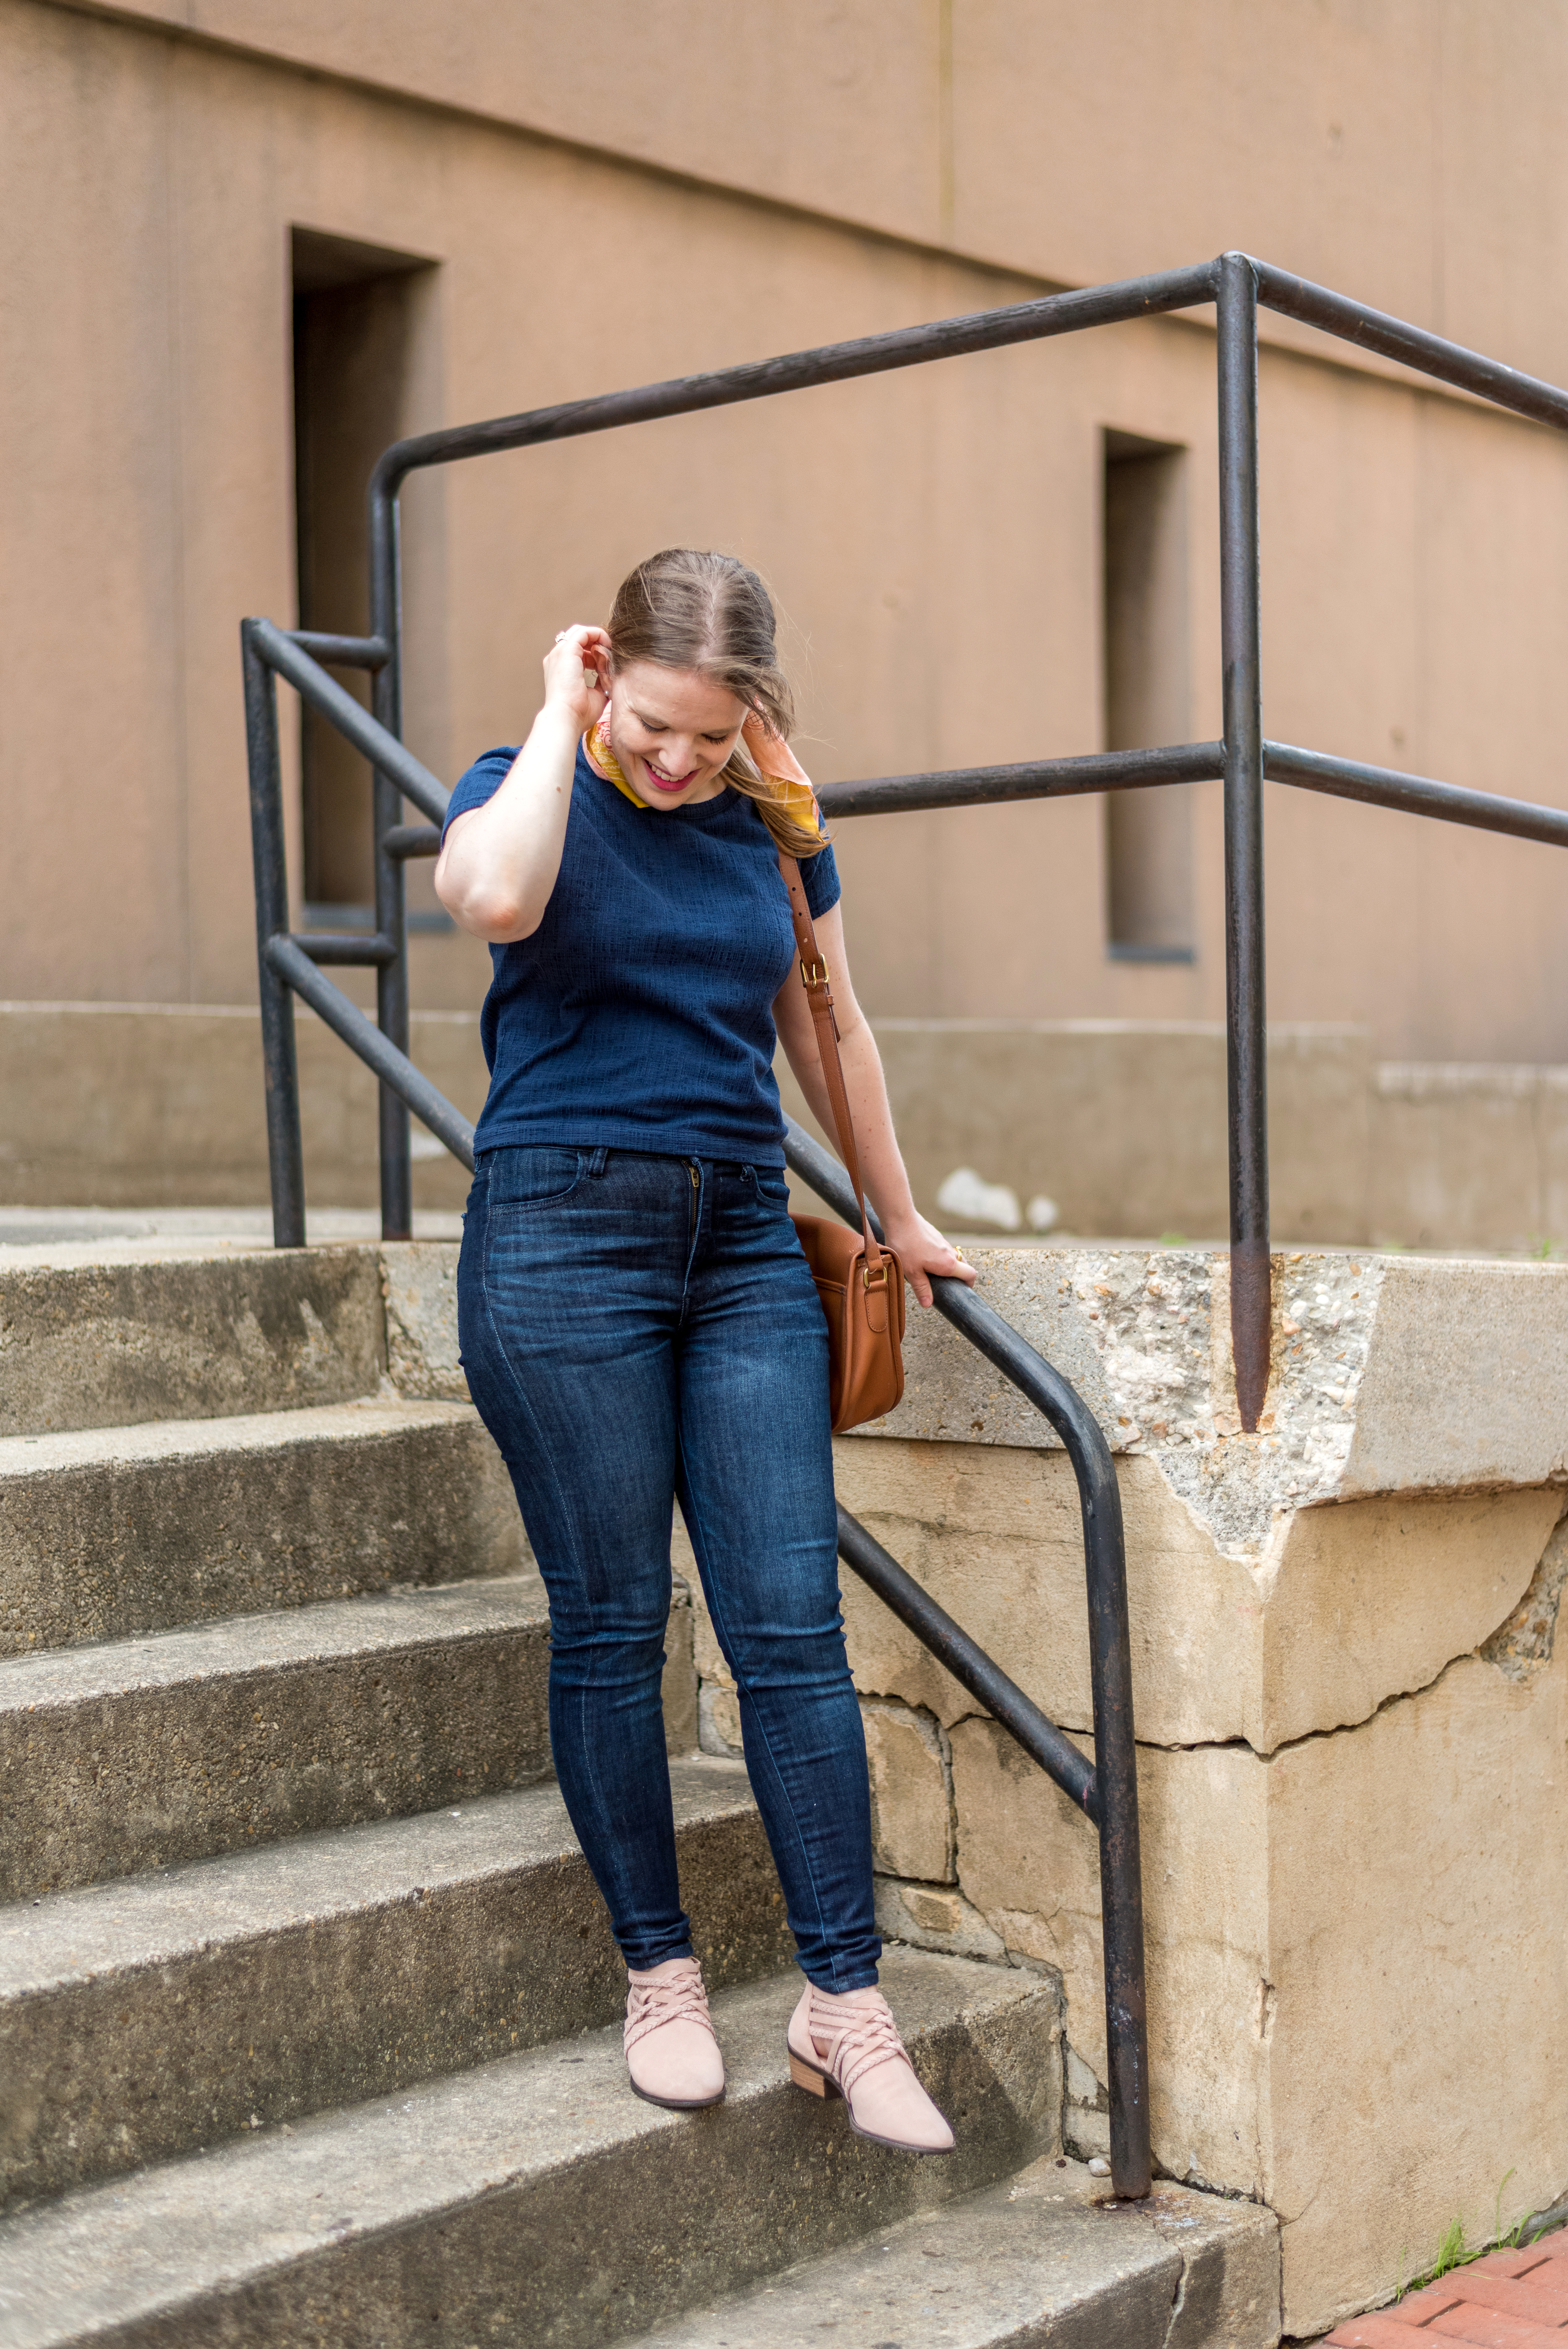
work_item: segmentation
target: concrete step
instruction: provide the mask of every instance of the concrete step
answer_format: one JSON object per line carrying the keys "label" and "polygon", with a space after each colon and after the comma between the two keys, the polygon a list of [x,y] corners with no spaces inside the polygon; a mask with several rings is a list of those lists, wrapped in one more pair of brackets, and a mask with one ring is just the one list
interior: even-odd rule
{"label": "concrete step", "polygon": [[[624,2006],[624,1971],[557,1789],[552,1785],[467,1801],[457,1807],[314,1836],[0,1910],[0,2205],[36,2198],[339,2104],[380,2095],[616,2019]],[[683,1889],[711,1988],[788,1967],[793,1952],[774,1872],[743,1766],[699,1756],[672,1764]]]}
{"label": "concrete step", "polygon": [[538,1577],[525,1575],[356,1599],[0,1661],[0,1899],[17,1899],[364,1819],[407,1814],[533,1780],[548,1772],[546,1602]]}
{"label": "concrete step", "polygon": [[408,1584],[520,1570],[530,1559],[515,1500],[500,1454],[469,1404],[387,1399],[215,1419],[175,1421],[0,1439],[0,1657]]}
{"label": "concrete step", "polygon": [[41,2206],[0,2223],[0,2292],[7,2349],[62,2349],[88,2342],[154,2349],[319,2340],[346,2349],[425,2339],[576,2349],[612,2341],[814,2251],[849,2243],[913,2211],[997,2180],[1054,2145],[1060,2106],[1059,2003],[1056,1986],[1019,1971],[903,1951],[890,1954],[883,1979],[923,2077],[954,2117],[960,2150],[944,2162],[892,2154],[852,2137],[842,2104],[823,2105],[788,2085],[782,2037],[797,1982],[771,1979],[723,1992],[713,2004],[730,2077],[726,2104],[702,2115],[675,2115],[636,2100],[626,2085],[618,2027],[591,2033],[407,2092],[298,2123]]}
{"label": "concrete step", "polygon": [[380,1265],[376,1248],[337,1247],[286,1251],[236,1247],[210,1239],[7,1249],[0,1265],[0,1437],[195,1416],[259,1413],[341,1402],[374,1391],[386,1362]]}
{"label": "concrete step", "polygon": [[1267,2209],[1161,2183],[1145,2204],[1121,2204],[1080,2165],[1047,2155],[1003,2184],[926,2209],[845,2250],[801,2262],[762,2284],[625,2343],[623,2349],[794,2349],[819,2337],[839,2349],[1276,2349],[1281,2317],[1278,2224]]}

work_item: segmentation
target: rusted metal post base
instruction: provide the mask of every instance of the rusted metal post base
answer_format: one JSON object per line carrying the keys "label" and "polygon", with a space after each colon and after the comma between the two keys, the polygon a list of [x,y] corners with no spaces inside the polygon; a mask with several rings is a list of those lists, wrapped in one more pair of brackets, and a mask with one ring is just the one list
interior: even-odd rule
{"label": "rusted metal post base", "polygon": [[1271,1368],[1272,1300],[1270,1253],[1266,1243],[1233,1243],[1231,1253],[1231,1324],[1238,1414],[1246,1433],[1256,1431],[1266,1394]]}

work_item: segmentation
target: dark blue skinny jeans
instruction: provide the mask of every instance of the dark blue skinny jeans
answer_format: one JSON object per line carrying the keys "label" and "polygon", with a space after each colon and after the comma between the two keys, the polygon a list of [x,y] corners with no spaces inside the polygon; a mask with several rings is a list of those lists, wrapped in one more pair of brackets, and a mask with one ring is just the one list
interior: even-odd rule
{"label": "dark blue skinny jeans", "polygon": [[550,1724],[558,1780],[626,1962],[638,1970],[691,1952],[689,1922],[681,1904],[661,1703],[673,1502],[679,1499],[716,1633],[737,1685],[748,1770],[781,1882],[801,1969],[820,1988],[837,1992],[873,1984],[881,1945],[874,1928],[867,1760],[840,1614],[825,1323],[788,1214],[785,1178],[774,1170],[631,1153],[528,1145],[483,1152],[469,1203],[458,1278],[462,1359],[476,1405],[508,1463],[551,1609]]}

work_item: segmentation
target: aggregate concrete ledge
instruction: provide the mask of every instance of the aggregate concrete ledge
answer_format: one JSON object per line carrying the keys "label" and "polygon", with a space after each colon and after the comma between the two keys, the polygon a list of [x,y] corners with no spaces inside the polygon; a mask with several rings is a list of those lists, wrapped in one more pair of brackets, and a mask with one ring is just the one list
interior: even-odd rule
{"label": "aggregate concrete ledge", "polygon": [[105,1247],[98,1262],[7,1261],[20,1250],[0,1255],[0,1437],[221,1413],[257,1413],[344,1402],[374,1390],[385,1364],[383,1313],[374,1252],[355,1247],[196,1252],[187,1247],[163,1256]]}
{"label": "aggregate concrete ledge", "polygon": [[[1193,1249],[997,1248],[972,1248],[979,1292],[1071,1381],[1090,1405],[1116,1453],[1150,1456],[1223,1549],[1250,1554],[1264,1545],[1276,1513],[1372,1495],[1539,1485],[1568,1477],[1568,1265],[1303,1251],[1275,1251],[1273,1370],[1257,1434],[1243,1436],[1236,1418],[1229,1333],[1229,1259]],[[936,1314],[910,1313],[904,1398],[898,1410],[854,1432],[859,1438],[885,1436],[1053,1450],[1059,1441],[1040,1415]]]}
{"label": "aggregate concrete ledge", "polygon": [[0,1661],[0,1899],[28,1897],[360,1819],[407,1813],[537,1778],[550,1768],[546,1717],[547,1609],[542,1583],[531,1575],[339,1601],[91,1647],[60,1650]]}
{"label": "aggregate concrete ledge", "polygon": [[729,2075],[726,2102],[704,2114],[676,2115],[638,2101],[627,2088],[618,2028],[568,2040],[386,2100],[307,2121],[66,2198],[0,2223],[0,2310],[7,2349],[57,2349],[90,2339],[98,2349],[235,2349],[262,2341],[328,2340],[338,2349],[409,2349],[440,2333],[500,2349],[590,2349],[749,2282],[791,2258],[847,2244],[908,2214],[1000,2179],[1054,2147],[1061,2085],[1057,1992],[1037,1978],[916,1952],[891,1952],[882,1979],[922,2078],[953,2117],[959,2150],[944,2161],[893,2154],[852,2137],[842,2104],[826,2105],[789,2085],[782,2040],[797,1984],[771,1980],[720,1993],[712,2004]]}
{"label": "aggregate concrete ledge", "polygon": [[[1257,1434],[1240,1432],[1229,1342],[1229,1258],[1197,1248],[970,1246],[979,1291],[1085,1396],[1115,1453],[1150,1459],[1224,1550],[1253,1556],[1266,1544],[1275,1516],[1317,1504],[1381,1495],[1526,1487],[1568,1479],[1568,1265],[1305,1249],[1275,1252],[1272,1378]],[[937,1314],[910,1310],[904,1399],[896,1411],[852,1432],[851,1441],[887,1437],[1055,1451],[1060,1441],[1041,1415]],[[429,1240],[382,1247],[390,1375],[409,1396],[464,1397],[456,1332],[455,1244]]]}
{"label": "aggregate concrete ledge", "polygon": [[[61,2190],[341,2103],[359,2101],[619,2018],[626,1986],[602,1905],[553,1784],[325,1834],[0,1909],[0,2204]],[[671,1766],[682,1886],[710,1990],[779,1970],[793,1958],[779,1889],[743,1767],[695,1757]]]}
{"label": "aggregate concrete ledge", "polygon": [[1280,2309],[1278,2229],[1273,2213],[1253,2203],[1220,2199],[1162,2183],[1143,2204],[1119,2203],[1079,2164],[1047,2156],[1006,2183],[921,2213],[846,2251],[803,2262],[746,2293],[622,2344],[624,2349],[794,2349],[820,2339],[827,2349],[1277,2349]]}
{"label": "aggregate concrete ledge", "polygon": [[526,1539],[504,1463],[470,1406],[387,1398],[212,1419],[184,1419],[0,1439],[0,1656],[388,1588],[518,1571],[530,1562]]}

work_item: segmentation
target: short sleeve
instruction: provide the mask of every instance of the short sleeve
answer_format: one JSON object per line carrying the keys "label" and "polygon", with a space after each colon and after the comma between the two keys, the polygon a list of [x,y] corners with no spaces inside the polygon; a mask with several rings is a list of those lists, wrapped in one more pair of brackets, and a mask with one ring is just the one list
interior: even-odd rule
{"label": "short sleeve", "polygon": [[465,771],[451,792],[442,829],[442,840],[454,819],[486,803],[494,795],[518,756],[518,748],[502,746],[486,752]]}
{"label": "short sleeve", "polygon": [[799,860],[805,895],[813,918],[824,914],[839,902],[841,890],[832,847],[827,844],[813,856]]}

